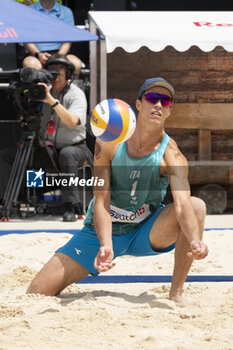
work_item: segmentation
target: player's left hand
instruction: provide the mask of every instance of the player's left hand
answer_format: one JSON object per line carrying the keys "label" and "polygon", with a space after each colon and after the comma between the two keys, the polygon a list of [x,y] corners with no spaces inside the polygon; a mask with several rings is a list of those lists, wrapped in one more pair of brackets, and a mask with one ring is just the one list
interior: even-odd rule
{"label": "player's left hand", "polygon": [[193,259],[197,260],[204,259],[208,254],[208,248],[206,244],[202,241],[197,240],[193,240],[190,244],[190,247],[191,251],[187,253],[188,256]]}

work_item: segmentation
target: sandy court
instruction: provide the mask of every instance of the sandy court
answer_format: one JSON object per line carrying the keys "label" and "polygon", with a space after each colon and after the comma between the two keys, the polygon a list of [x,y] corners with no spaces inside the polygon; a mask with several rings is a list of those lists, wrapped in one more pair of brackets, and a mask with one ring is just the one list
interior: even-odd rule
{"label": "sandy court", "polygon": [[[68,294],[61,297],[48,297],[36,295],[26,295],[25,291],[33,277],[58,247],[64,244],[71,236],[66,230],[80,227],[82,223],[65,224],[59,221],[26,221],[0,223],[0,230],[41,229],[42,232],[25,234],[7,234],[0,236],[0,272],[1,276],[0,293],[0,350],[23,349],[57,350],[96,349],[111,350],[156,349],[186,350],[195,349],[228,350],[233,349],[233,282],[194,282],[185,284],[185,294],[192,304],[182,309],[168,299],[170,283],[93,284],[71,285]],[[204,261],[195,261],[189,275],[233,275],[233,215],[221,215],[219,216],[207,216],[205,227],[214,229],[205,232],[205,240],[210,250],[209,256]],[[108,274],[113,275],[139,274],[144,275],[172,275],[173,251],[162,256],[141,258],[128,257],[118,258],[115,268]],[[64,233],[45,233],[46,229],[64,229]]]}

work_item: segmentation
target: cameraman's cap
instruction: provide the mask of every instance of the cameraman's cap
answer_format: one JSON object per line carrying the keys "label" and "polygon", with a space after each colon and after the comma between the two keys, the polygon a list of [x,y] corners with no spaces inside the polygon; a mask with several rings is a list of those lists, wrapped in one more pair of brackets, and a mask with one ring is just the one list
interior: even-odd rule
{"label": "cameraman's cap", "polygon": [[175,91],[171,84],[161,77],[157,77],[155,78],[151,78],[146,80],[139,90],[138,95],[138,99],[140,99],[146,91],[152,87],[157,86],[166,88],[170,93],[173,101],[175,95]]}

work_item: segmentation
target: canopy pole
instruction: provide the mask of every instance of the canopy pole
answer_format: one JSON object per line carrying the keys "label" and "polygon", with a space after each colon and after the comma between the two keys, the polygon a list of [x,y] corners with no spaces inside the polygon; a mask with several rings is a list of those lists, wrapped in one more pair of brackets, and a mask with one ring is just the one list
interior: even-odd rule
{"label": "canopy pole", "polygon": [[[90,112],[92,113],[93,110],[97,103],[97,42],[95,41],[90,41],[90,102]],[[97,29],[95,24],[94,21],[90,21],[90,30],[93,34],[97,34]]]}
{"label": "canopy pole", "polygon": [[100,99],[101,101],[107,98],[107,59],[106,44],[106,40],[101,40],[100,43]]}

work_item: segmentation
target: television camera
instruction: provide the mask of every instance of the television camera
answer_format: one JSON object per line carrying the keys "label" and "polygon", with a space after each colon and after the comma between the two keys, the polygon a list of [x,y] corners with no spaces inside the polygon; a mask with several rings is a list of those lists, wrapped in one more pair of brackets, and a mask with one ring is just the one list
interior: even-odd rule
{"label": "television camera", "polygon": [[59,70],[47,70],[45,69],[37,70],[34,68],[29,67],[25,67],[20,70],[11,74],[11,76],[8,76],[9,82],[9,89],[8,87],[9,98],[11,98],[16,106],[17,111],[20,118],[21,118],[22,124],[26,130],[38,130],[40,126],[41,108],[41,102],[45,97],[45,88],[43,85],[39,85],[40,82],[49,83],[55,80],[59,74]]}

